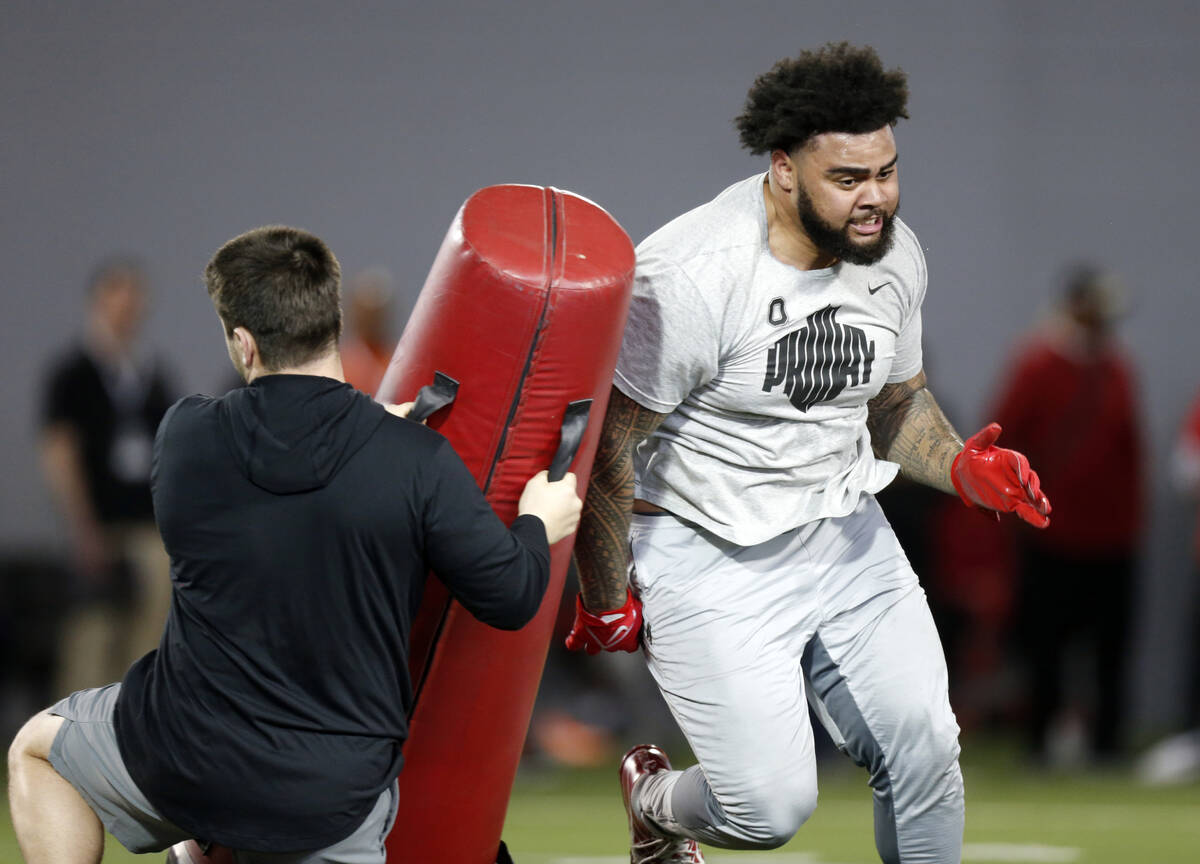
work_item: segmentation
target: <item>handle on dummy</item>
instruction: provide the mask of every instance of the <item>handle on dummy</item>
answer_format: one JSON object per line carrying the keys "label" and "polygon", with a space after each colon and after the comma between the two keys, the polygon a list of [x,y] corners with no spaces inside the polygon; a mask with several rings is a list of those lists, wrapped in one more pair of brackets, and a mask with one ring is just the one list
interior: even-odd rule
{"label": "handle on dummy", "polygon": [[548,470],[548,481],[555,482],[561,480],[567,471],[574,458],[582,440],[586,428],[591,405],[593,400],[589,398],[570,402],[566,408],[561,428],[561,436],[559,445]]}
{"label": "handle on dummy", "polygon": [[433,383],[422,387],[418,392],[413,406],[407,418],[419,423],[428,419],[433,413],[451,403],[455,400],[459,386],[459,382],[445,373],[436,370]]}

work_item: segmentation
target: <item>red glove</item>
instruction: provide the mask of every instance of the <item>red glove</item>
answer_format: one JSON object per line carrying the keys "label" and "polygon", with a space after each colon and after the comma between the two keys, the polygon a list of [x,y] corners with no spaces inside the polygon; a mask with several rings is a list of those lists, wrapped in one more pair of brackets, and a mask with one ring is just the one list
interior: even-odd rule
{"label": "red glove", "polygon": [[602,650],[636,652],[639,646],[642,623],[642,603],[627,589],[626,603],[618,609],[606,612],[592,613],[585,608],[581,596],[577,596],[575,621],[565,641],[567,649],[573,651],[585,650],[589,655],[595,655]]}
{"label": "red glove", "polygon": [[951,478],[955,488],[966,505],[1004,512],[1015,512],[1017,516],[1035,527],[1044,528],[1049,524],[1050,502],[1041,490],[1038,475],[1031,469],[1026,457],[1019,452],[993,446],[1001,432],[1000,424],[993,422],[967,440],[952,465]]}

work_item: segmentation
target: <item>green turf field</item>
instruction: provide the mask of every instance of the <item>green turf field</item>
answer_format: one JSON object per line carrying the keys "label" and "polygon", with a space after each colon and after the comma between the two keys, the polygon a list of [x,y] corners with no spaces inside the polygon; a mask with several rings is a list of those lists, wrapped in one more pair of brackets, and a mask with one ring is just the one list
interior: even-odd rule
{"label": "green turf field", "polygon": [[[963,761],[968,803],[964,862],[1078,862],[1082,864],[1200,864],[1200,785],[1163,789],[1140,789],[1118,771],[1066,775],[1029,773],[1002,747],[965,743]],[[601,771],[522,770],[513,794],[504,835],[517,864],[620,864],[628,859],[626,832],[614,768]],[[836,758],[822,765],[820,803],[814,817],[784,849],[768,853],[705,851],[710,861],[728,864],[875,864],[870,797],[864,774]],[[20,859],[5,808],[0,825],[0,864],[16,864]],[[165,855],[132,856],[111,841],[104,862],[162,861]]]}

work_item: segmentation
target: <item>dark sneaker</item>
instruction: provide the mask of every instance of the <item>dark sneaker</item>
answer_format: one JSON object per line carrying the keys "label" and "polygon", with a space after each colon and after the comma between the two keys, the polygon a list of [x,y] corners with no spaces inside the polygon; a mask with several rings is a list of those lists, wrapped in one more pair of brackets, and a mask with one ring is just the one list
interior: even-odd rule
{"label": "dark sneaker", "polygon": [[226,848],[207,843],[202,844],[194,840],[189,840],[175,845],[168,850],[166,864],[233,864],[232,852]]}
{"label": "dark sneaker", "polygon": [[664,752],[654,745],[638,745],[626,753],[620,764],[619,777],[630,829],[631,843],[630,858],[631,864],[705,864],[696,841],[686,838],[667,837],[655,832],[638,817],[631,804],[634,786],[643,776],[671,769],[669,760]]}

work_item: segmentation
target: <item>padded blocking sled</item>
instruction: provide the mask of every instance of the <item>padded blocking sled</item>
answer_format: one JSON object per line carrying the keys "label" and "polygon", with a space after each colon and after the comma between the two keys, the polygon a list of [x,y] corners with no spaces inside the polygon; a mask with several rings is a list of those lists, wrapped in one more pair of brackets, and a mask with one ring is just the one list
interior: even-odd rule
{"label": "padded blocking sled", "polygon": [[[602,208],[569,192],[533,186],[508,185],[483,188],[466,201],[450,227],[379,390],[383,401],[408,401],[442,375],[423,395],[427,411],[440,389],[443,405],[427,421],[451,441],[502,520],[512,522],[526,480],[552,463],[563,431],[582,430],[582,440],[572,466],[583,497],[604,415],[631,291],[635,257],[629,237]],[[431,577],[411,633],[410,668],[415,697],[400,784],[399,818],[388,840],[388,864],[441,861],[459,864],[492,864],[502,857],[501,830],[566,575],[573,537],[552,547],[550,583],[537,617],[519,632],[501,632],[476,621]],[[586,399],[593,400],[586,430],[579,421]]]}

